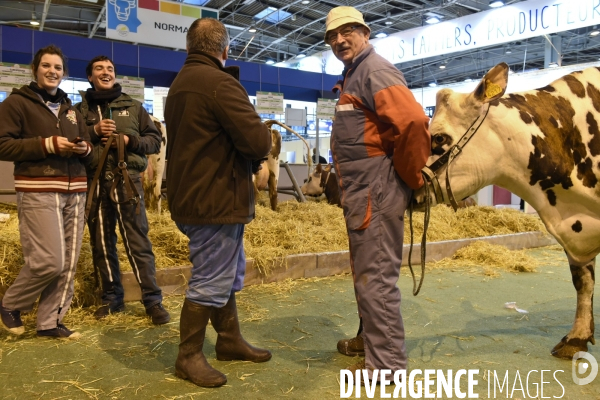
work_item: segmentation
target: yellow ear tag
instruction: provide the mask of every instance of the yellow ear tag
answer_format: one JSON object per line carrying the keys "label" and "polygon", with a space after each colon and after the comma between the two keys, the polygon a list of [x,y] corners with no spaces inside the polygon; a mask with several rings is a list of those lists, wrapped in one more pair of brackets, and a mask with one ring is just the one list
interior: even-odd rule
{"label": "yellow ear tag", "polygon": [[488,79],[485,83],[486,83],[485,97],[489,99],[493,98],[493,97],[502,92],[502,90],[500,86],[499,85],[492,82]]}

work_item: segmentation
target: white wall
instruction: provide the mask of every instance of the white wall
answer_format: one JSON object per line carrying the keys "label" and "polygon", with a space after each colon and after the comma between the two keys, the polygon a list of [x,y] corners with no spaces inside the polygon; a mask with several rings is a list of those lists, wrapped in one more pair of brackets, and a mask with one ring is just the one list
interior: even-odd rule
{"label": "white wall", "polygon": [[[550,68],[539,70],[524,72],[515,72],[509,74],[508,83],[506,93],[512,93],[530,90],[546,86],[557,79],[572,72],[595,66],[599,66],[600,62],[594,63],[578,64],[569,66]],[[442,86],[411,90],[417,101],[424,107],[435,106],[436,94],[441,88],[449,88],[457,92],[468,93],[473,91],[479,83],[481,79],[470,82],[463,82]]]}

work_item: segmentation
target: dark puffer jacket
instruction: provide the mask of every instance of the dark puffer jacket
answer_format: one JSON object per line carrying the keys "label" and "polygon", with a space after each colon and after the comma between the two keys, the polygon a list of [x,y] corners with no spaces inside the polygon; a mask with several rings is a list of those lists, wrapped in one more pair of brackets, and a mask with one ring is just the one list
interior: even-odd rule
{"label": "dark puffer jacket", "polygon": [[165,115],[168,135],[167,148],[167,194],[171,215],[174,221],[185,224],[222,224],[249,223],[254,217],[255,211],[251,161],[265,157],[271,148],[271,135],[266,125],[261,122],[242,85],[238,81],[239,67],[224,68],[218,59],[203,53],[190,53],[170,89],[166,102]]}

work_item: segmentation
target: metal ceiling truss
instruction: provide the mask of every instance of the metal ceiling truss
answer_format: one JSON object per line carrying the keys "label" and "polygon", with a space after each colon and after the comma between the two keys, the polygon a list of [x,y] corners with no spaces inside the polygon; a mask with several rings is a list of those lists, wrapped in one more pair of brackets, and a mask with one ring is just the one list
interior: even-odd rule
{"label": "metal ceiling truss", "polygon": [[[219,10],[219,19],[227,26],[231,37],[230,58],[253,62],[278,61],[288,60],[300,53],[307,55],[329,50],[323,40],[327,13],[334,7],[344,5],[354,6],[362,12],[373,36],[380,32],[391,34],[424,25],[425,16],[436,15],[444,20],[449,20],[489,9],[488,0],[310,0],[305,4],[300,0],[210,0],[203,6]],[[507,62],[513,70],[526,70],[543,67],[546,39],[540,37],[527,40],[397,64],[411,87],[421,87],[435,81],[438,85],[479,77],[494,65],[501,61]],[[29,23],[34,12],[40,23],[39,30],[62,32],[91,37],[105,37],[106,0],[0,0],[1,23],[35,29]],[[600,58],[600,35],[592,38],[589,34],[593,27],[561,33],[562,45],[561,52],[563,65],[595,61]],[[286,18],[274,23],[267,19],[279,10],[291,14]],[[272,6],[276,11],[259,19],[254,16]],[[257,28],[255,33],[248,32],[251,27]]]}

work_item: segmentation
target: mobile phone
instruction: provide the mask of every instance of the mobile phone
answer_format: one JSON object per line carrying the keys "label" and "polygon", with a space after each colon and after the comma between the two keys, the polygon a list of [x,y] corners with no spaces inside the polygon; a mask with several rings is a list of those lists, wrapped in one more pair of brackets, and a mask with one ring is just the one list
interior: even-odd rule
{"label": "mobile phone", "polygon": [[76,138],[72,140],[71,139],[71,143],[72,143],[76,144],[81,142],[84,141],[82,138],[78,137]]}

